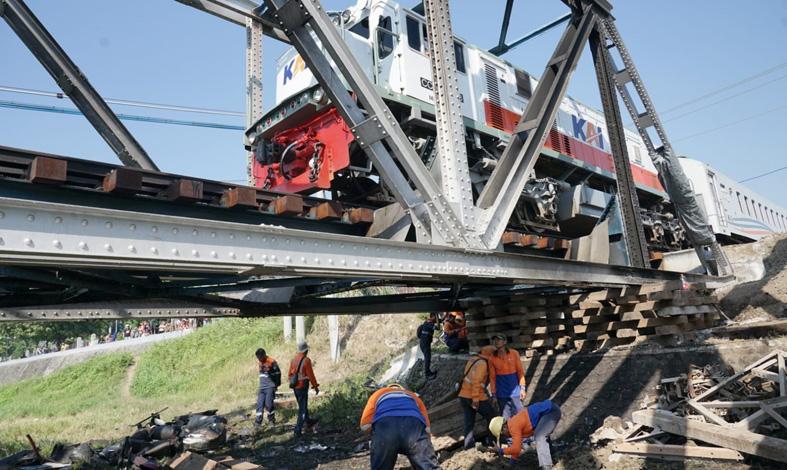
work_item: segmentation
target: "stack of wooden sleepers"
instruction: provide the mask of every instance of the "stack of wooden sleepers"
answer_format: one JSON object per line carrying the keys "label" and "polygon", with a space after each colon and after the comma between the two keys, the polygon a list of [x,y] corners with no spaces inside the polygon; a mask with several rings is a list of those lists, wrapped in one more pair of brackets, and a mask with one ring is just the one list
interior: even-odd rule
{"label": "stack of wooden sleepers", "polygon": [[489,343],[489,338],[494,334],[505,334],[511,346],[518,349],[528,357],[538,354],[550,354],[571,350],[590,351],[605,347],[629,344],[646,337],[677,335],[714,326],[720,318],[716,295],[703,284],[691,284],[675,281],[628,287],[611,288],[579,293],[573,292],[525,293],[502,297],[491,297],[470,306],[466,314],[471,349],[475,350]]}

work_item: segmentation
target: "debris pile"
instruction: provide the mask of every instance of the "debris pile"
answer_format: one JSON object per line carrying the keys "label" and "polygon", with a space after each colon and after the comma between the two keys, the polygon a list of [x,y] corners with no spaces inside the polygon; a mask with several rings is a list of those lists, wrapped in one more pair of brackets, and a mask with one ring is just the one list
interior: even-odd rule
{"label": "debris pile", "polygon": [[23,468],[27,470],[41,470],[83,466],[113,466],[146,470],[158,470],[168,461],[184,451],[205,451],[219,448],[226,443],[227,433],[226,425],[227,421],[223,416],[216,414],[216,410],[211,410],[179,416],[168,422],[161,419],[161,410],[132,425],[137,429],[119,442],[103,447],[94,448],[90,443],[68,445],[56,444],[48,458],[43,457],[32,438],[28,436],[31,446],[31,450],[22,451],[0,460],[0,469]]}
{"label": "debris pile", "polygon": [[774,351],[736,373],[723,365],[691,366],[687,374],[661,380],[657,388],[658,396],[646,399],[642,410],[633,413],[633,422],[625,426],[612,426],[621,420],[605,420],[605,424],[594,434],[597,440],[613,439],[617,441],[613,448],[613,452],[660,458],[678,458],[693,457],[735,460],[743,460],[743,453],[787,463],[787,373],[785,366],[787,355],[784,351]]}

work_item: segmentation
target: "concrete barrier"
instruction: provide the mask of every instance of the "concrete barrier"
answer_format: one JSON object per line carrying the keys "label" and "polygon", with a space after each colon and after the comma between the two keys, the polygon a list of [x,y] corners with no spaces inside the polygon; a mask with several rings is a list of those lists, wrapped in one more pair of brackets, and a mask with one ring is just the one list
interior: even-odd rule
{"label": "concrete barrier", "polygon": [[121,351],[136,354],[159,342],[181,337],[192,332],[192,330],[181,330],[172,332],[146,336],[69,350],[44,354],[27,358],[13,360],[0,363],[0,385],[4,385],[35,377],[43,377],[63,368],[83,362],[97,355]]}

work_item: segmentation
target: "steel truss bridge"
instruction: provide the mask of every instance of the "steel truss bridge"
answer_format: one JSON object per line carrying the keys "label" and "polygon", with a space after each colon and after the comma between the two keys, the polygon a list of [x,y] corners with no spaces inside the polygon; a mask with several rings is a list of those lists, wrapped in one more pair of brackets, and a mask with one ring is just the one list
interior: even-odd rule
{"label": "steel truss bridge", "polygon": [[[705,282],[731,273],[712,235],[686,229],[710,276],[660,271],[646,268],[648,257],[624,139],[618,96],[631,114],[681,214],[697,209],[693,197],[678,197],[673,153],[658,117],[616,29],[607,0],[562,0],[571,11],[551,26],[567,22],[565,30],[485,190],[474,201],[470,185],[453,50],[448,0],[429,0],[424,3],[432,54],[438,144],[437,171],[428,171],[317,0],[267,0],[260,6],[249,0],[176,0],[247,29],[247,122],[250,127],[262,113],[262,37],[267,36],[294,45],[404,210],[404,222],[416,228],[417,242],[386,240],[387,226],[377,227],[377,237],[365,236],[379,221],[370,207],[341,205],[324,199],[279,194],[254,188],[162,172],[22,0],[0,0],[0,14],[115,152],[123,165],[113,165],[0,146],[0,320],[64,320],[109,318],[414,312],[453,309],[465,298],[501,295],[524,289],[540,292],[669,281]],[[519,195],[538,157],[584,45],[590,42],[613,152],[629,266],[588,263],[505,250],[500,241]],[[371,286],[408,286],[407,293],[370,295]],[[506,49],[505,38],[513,0],[508,0],[499,49]],[[645,109],[637,109],[630,90],[637,94]]]}

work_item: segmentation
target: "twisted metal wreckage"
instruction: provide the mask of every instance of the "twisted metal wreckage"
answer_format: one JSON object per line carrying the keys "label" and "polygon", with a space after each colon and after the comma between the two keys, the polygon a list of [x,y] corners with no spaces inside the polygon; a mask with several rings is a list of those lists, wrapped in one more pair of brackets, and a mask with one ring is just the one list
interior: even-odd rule
{"label": "twisted metal wreckage", "polygon": [[[617,30],[607,0],[562,0],[571,12],[549,27],[566,22],[565,30],[486,186],[475,201],[470,185],[459,99],[448,0],[428,0],[424,6],[431,49],[438,153],[430,172],[344,42],[319,0],[267,0],[260,6],[249,0],[177,0],[247,29],[247,126],[262,115],[262,36],[266,35],[295,47],[404,211],[405,225],[414,227],[417,241],[405,242],[384,239],[396,221],[388,221],[364,207],[342,207],[332,201],[278,194],[261,189],[162,173],[22,0],[0,0],[0,14],[115,152],[125,167],[3,147],[0,155],[0,320],[52,320],[98,318],[286,315],[296,313],[382,313],[452,309],[461,298],[510,294],[512,288],[557,289],[639,284],[673,280],[705,281],[732,273],[683,174],[652,103]],[[500,242],[520,194],[535,164],[582,51],[590,43],[614,160],[628,266],[582,262],[505,251]],[[623,133],[618,95],[632,117],[689,238],[709,275],[685,274],[651,269]],[[366,296],[360,288],[382,284],[421,287],[416,293]],[[508,1],[501,39],[505,38],[513,1]],[[361,295],[339,299],[330,295],[351,290]]]}

